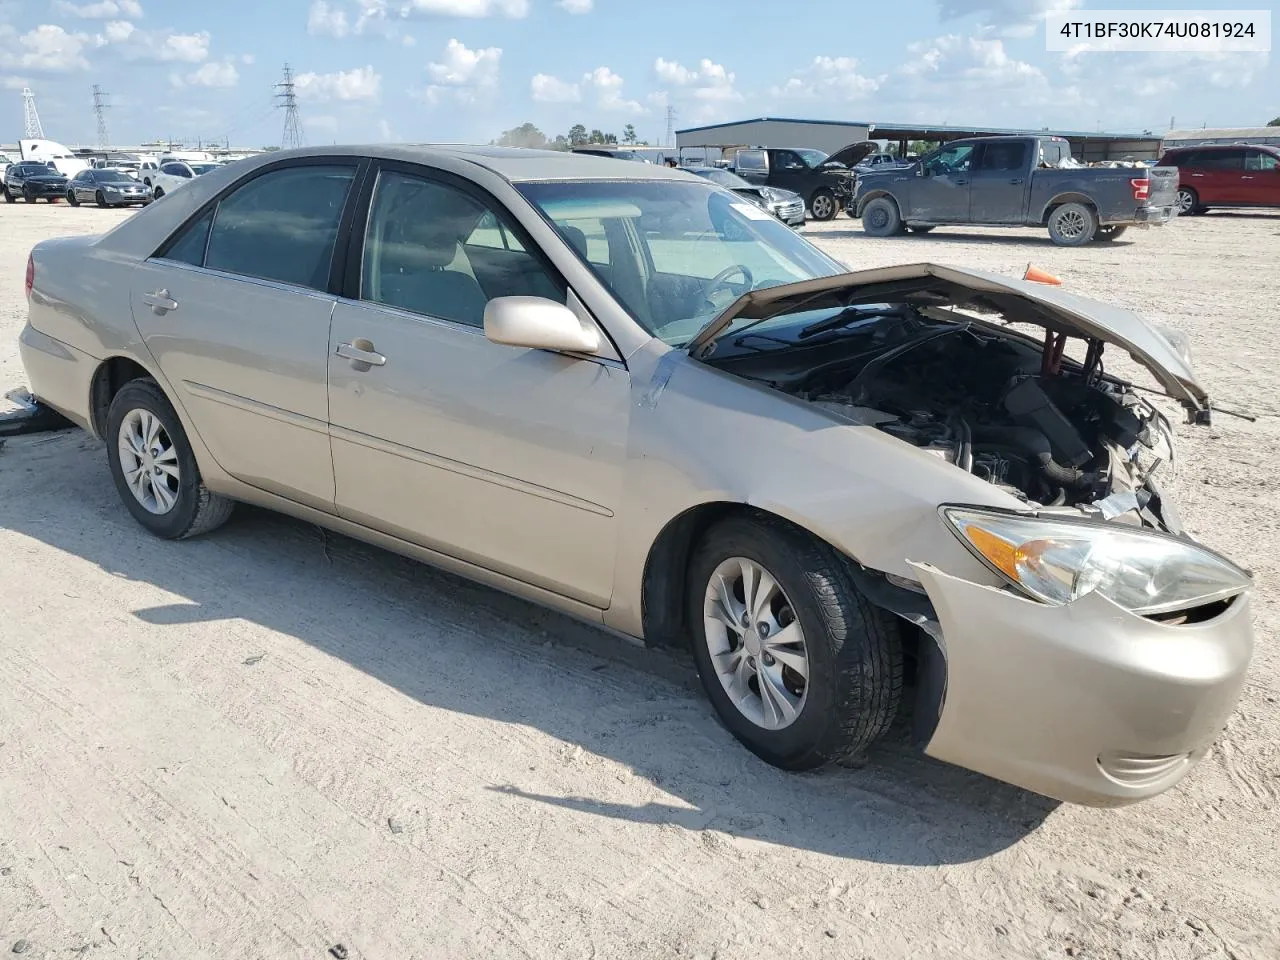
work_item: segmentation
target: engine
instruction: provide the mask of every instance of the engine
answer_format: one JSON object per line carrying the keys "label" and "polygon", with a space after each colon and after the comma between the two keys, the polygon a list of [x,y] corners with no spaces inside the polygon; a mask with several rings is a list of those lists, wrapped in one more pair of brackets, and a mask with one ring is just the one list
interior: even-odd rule
{"label": "engine", "polygon": [[1168,421],[1128,386],[1076,364],[1055,366],[1037,345],[983,328],[952,324],[924,327],[922,332],[857,367],[824,375],[797,394],[843,418],[873,426],[1030,501],[1047,506],[1093,505],[1119,494],[1139,494],[1131,505],[1136,519],[1148,495],[1142,489],[1151,473],[1172,451]]}

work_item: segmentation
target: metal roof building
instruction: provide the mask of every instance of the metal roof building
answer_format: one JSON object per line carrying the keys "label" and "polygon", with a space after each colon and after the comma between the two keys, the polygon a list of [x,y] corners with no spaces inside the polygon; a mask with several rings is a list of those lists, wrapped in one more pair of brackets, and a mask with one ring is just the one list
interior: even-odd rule
{"label": "metal roof building", "polygon": [[1004,135],[1061,136],[1071,143],[1073,156],[1084,161],[1131,158],[1152,159],[1158,156],[1162,138],[1148,131],[1137,133],[1115,133],[970,126],[815,120],[764,117],[755,119],[683,129],[676,133],[678,147],[719,147],[747,145],[809,147],[831,153],[846,145],[870,139],[905,145],[913,140],[944,141],[976,136]]}
{"label": "metal roof building", "polygon": [[1251,128],[1211,128],[1184,130],[1170,130],[1164,134],[1164,143],[1166,147],[1212,144],[1231,144],[1240,143],[1280,145],[1280,126]]}

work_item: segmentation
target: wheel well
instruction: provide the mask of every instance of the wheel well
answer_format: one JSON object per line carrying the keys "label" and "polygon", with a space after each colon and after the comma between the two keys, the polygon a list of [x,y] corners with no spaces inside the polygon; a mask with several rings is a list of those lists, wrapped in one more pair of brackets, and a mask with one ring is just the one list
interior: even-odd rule
{"label": "wheel well", "polygon": [[1096,203],[1089,197],[1082,194],[1063,194],[1052,199],[1046,206],[1042,214],[1041,225],[1046,225],[1051,214],[1059,207],[1068,203],[1075,202],[1084,205],[1097,214]]}
{"label": "wheel well", "polygon": [[91,383],[91,420],[95,433],[100,437],[105,435],[107,412],[113,398],[125,384],[133,380],[152,377],[149,371],[131,359],[117,356],[104,361],[98,368]]}
{"label": "wheel well", "polygon": [[897,202],[896,197],[888,191],[881,190],[876,192],[871,193],[859,199],[857,203],[856,216],[861,217],[866,206],[873,200],[883,198],[888,199],[901,209]]}

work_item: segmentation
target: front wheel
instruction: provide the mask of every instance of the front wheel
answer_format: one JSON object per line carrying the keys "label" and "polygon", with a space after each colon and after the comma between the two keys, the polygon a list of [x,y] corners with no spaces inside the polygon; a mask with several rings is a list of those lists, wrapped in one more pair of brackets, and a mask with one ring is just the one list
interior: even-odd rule
{"label": "front wheel", "polygon": [[809,205],[811,215],[815,220],[828,221],[835,217],[838,210],[838,204],[833,194],[828,190],[820,189],[811,196]]}
{"label": "front wheel", "polygon": [[1049,216],[1047,225],[1049,234],[1054,244],[1062,246],[1081,246],[1090,243],[1098,229],[1098,221],[1096,213],[1089,207],[1079,202],[1069,202],[1055,208]]}
{"label": "front wheel", "polygon": [[7,187],[3,187],[2,191],[6,202],[11,204],[16,202],[14,197]]}
{"label": "front wheel", "polygon": [[784,769],[803,770],[856,756],[882,735],[896,715],[902,688],[902,647],[888,616],[861,597],[842,559],[832,548],[775,519],[732,518],[710,529],[689,564],[688,599],[695,658],[702,683],[723,723],[745,746],[767,762]]}
{"label": "front wheel", "polygon": [[37,202],[37,199],[33,192],[28,188],[24,186],[23,193],[23,199],[25,203],[33,203]]}
{"label": "front wheel", "polygon": [[69,190],[66,197],[69,204],[74,207],[79,207],[80,202],[74,190]]}
{"label": "front wheel", "polygon": [[159,199],[165,195],[165,191],[160,187],[156,187],[154,191],[153,199]]}
{"label": "front wheel", "polygon": [[863,209],[862,218],[864,232],[875,237],[887,237],[900,233],[902,228],[900,211],[895,201],[888,197],[881,196],[870,200]]}
{"label": "front wheel", "polygon": [[97,191],[95,195],[95,201],[100,208],[106,208],[108,204],[104,194],[102,191]]}
{"label": "front wheel", "polygon": [[1127,229],[1127,225],[1115,225],[1113,226],[1100,226],[1097,231],[1095,238],[1098,241],[1102,241],[1106,242],[1115,240],[1122,236]]}
{"label": "front wheel", "polygon": [[181,539],[211,531],[226,521],[233,509],[232,501],[210,492],[204,485],[195,458],[179,418],[158,384],[149,378],[128,382],[114,397],[108,409],[106,437],[110,470],[119,494],[134,518],[156,536],[166,539]]}

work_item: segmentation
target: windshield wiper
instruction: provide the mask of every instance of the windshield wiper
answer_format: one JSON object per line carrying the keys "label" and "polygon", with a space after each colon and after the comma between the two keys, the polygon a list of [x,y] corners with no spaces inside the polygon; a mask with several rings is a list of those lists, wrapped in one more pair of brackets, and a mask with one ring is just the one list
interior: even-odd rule
{"label": "windshield wiper", "polygon": [[864,305],[855,304],[846,307],[838,313],[823,320],[817,321],[801,329],[797,335],[797,339],[803,339],[844,326],[855,320],[894,315],[903,315],[904,311],[901,305],[888,305],[884,308],[874,309],[869,309]]}

